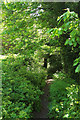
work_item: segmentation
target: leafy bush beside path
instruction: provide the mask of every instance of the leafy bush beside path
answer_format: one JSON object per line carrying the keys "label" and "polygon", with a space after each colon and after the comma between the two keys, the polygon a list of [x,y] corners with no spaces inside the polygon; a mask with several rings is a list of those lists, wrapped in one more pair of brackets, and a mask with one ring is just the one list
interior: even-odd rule
{"label": "leafy bush beside path", "polygon": [[62,76],[58,76],[58,78],[53,78],[56,80],[51,84],[50,89],[50,97],[49,112],[49,118],[78,118],[80,117],[79,110],[79,93],[78,95],[79,89],[79,85],[76,84],[75,80],[73,80],[70,78],[65,78],[67,77],[62,78]]}
{"label": "leafy bush beside path", "polygon": [[[20,118],[24,119],[32,118],[32,114],[33,110],[39,110],[40,108],[40,95],[42,95],[43,94],[42,89],[45,85],[45,80],[46,74],[43,70],[43,73],[39,71],[35,70],[37,72],[35,73],[31,70],[29,69],[28,71],[29,65],[27,60],[24,66],[23,65],[24,60],[22,58],[18,57],[14,58],[15,57],[9,57],[6,59],[2,60],[3,73],[2,74],[2,86],[3,90],[2,91],[3,95],[2,99],[3,103],[2,107],[3,119],[15,119]],[[35,69],[37,69],[36,67]]]}

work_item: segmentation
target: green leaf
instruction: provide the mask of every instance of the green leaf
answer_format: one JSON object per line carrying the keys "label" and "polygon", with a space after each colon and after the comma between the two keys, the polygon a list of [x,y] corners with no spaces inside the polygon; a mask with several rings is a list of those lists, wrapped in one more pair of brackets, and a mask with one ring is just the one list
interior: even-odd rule
{"label": "green leaf", "polygon": [[77,46],[77,42],[74,42],[73,46],[76,47]]}
{"label": "green leaf", "polygon": [[76,62],[72,65],[75,66],[79,63],[77,62]]}
{"label": "green leaf", "polygon": [[79,45],[80,43],[80,38],[78,36],[76,39],[78,43]]}
{"label": "green leaf", "polygon": [[75,42],[75,37],[74,37],[70,39],[72,40],[71,41]]}
{"label": "green leaf", "polygon": [[58,16],[57,21],[60,21],[63,17],[63,15],[59,16],[61,17]]}
{"label": "green leaf", "polygon": [[76,69],[75,72],[75,73],[80,72],[80,64],[79,64]]}
{"label": "green leaf", "polygon": [[65,43],[65,45],[69,44],[69,39],[67,39]]}
{"label": "green leaf", "polygon": [[66,114],[62,117],[64,118],[68,118],[69,114]]}
{"label": "green leaf", "polygon": [[70,39],[68,44],[71,46],[72,45],[72,41]]}
{"label": "green leaf", "polygon": [[74,37],[76,34],[76,30],[75,29],[71,32],[71,36]]}
{"label": "green leaf", "polygon": [[50,29],[50,30],[46,32],[49,33],[53,31],[53,29]]}

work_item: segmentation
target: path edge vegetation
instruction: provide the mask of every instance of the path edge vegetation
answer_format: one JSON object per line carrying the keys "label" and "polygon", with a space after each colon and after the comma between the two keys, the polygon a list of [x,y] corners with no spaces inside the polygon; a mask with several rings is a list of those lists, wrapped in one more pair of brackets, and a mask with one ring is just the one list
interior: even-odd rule
{"label": "path edge vegetation", "polygon": [[[50,93],[49,113],[49,118],[80,118],[79,107],[80,102],[79,99],[80,95],[79,97],[79,80],[76,83],[76,80],[70,78],[68,75],[66,77],[66,74],[59,72],[61,73],[54,74],[53,77],[54,80],[50,86]],[[48,31],[51,35],[51,37],[55,38],[55,36],[58,40],[58,42],[60,42],[61,36],[64,34],[65,37],[67,33],[68,34],[68,38],[65,40],[64,44],[65,46],[68,45],[72,47],[72,50],[76,49],[74,48],[76,47],[80,48],[80,21],[77,14],[74,12],[70,12],[69,7],[66,12],[57,19],[58,25],[59,26]],[[80,53],[78,53],[78,58],[75,59],[73,63],[73,66],[77,66],[75,68],[75,73],[80,73]],[[70,70],[69,72],[68,74],[70,74]],[[65,72],[65,69],[64,70]]]}

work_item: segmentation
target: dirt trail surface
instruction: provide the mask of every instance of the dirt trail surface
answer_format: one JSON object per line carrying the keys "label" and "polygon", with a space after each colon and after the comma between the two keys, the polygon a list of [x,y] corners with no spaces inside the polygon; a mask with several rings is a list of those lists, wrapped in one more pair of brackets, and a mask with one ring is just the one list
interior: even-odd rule
{"label": "dirt trail surface", "polygon": [[53,80],[54,79],[49,79],[44,82],[46,82],[46,86],[44,88],[44,93],[41,97],[41,108],[40,112],[34,112],[33,115],[34,113],[34,118],[48,118],[48,106],[49,100],[48,102],[49,94],[49,85]]}

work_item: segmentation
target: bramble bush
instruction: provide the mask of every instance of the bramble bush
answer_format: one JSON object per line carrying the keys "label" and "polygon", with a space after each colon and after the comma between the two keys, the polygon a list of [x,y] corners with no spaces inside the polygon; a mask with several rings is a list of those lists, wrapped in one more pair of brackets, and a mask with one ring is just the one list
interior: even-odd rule
{"label": "bramble bush", "polygon": [[79,85],[76,84],[75,80],[70,79],[72,78],[64,77],[66,76],[60,73],[62,75],[58,75],[57,78],[54,78],[55,81],[51,84],[50,89],[50,96],[49,101],[50,99],[49,110],[49,118],[78,118],[80,117],[79,110],[79,97],[78,93],[79,89]]}
{"label": "bramble bush", "polygon": [[46,73],[44,72],[36,71],[36,73],[35,73],[28,67],[30,66],[28,61],[25,62],[26,65],[23,66],[24,58],[22,57],[17,56],[15,57],[12,56],[2,60],[3,73],[2,71],[2,89],[3,96],[2,99],[3,103],[2,104],[2,109],[3,119],[16,119],[18,118],[27,119],[32,117],[32,114],[33,110],[39,111],[40,109],[40,95],[44,94],[43,93],[42,89],[45,85],[45,81]]}

